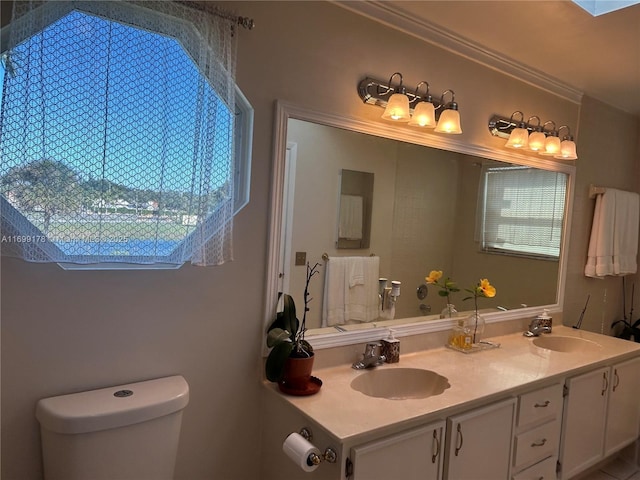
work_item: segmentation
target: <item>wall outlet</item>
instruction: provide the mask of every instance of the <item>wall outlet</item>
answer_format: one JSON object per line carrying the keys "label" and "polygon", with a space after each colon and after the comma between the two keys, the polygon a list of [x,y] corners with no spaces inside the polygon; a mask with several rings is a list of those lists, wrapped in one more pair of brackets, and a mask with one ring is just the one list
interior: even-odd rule
{"label": "wall outlet", "polygon": [[306,252],[296,252],[295,257],[295,265],[298,266],[302,266],[306,265]]}

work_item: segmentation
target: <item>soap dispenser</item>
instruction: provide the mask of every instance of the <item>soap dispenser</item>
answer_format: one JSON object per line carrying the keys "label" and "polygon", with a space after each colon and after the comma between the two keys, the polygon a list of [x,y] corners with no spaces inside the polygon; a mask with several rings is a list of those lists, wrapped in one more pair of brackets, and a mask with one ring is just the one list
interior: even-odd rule
{"label": "soap dispenser", "polygon": [[548,327],[549,329],[547,333],[551,333],[552,329],[552,318],[549,314],[547,309],[544,309],[542,314],[537,317],[536,318],[537,322],[540,327]]}
{"label": "soap dispenser", "polygon": [[391,329],[389,329],[388,338],[381,340],[382,347],[381,350],[382,355],[384,355],[386,363],[395,363],[399,362],[400,346],[400,341],[394,337],[394,331]]}

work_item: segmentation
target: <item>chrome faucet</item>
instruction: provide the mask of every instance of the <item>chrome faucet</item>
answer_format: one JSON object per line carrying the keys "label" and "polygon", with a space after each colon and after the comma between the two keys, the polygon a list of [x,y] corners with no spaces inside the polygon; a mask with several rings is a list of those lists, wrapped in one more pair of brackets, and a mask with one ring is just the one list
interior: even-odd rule
{"label": "chrome faucet", "polygon": [[532,325],[534,326],[530,326],[528,331],[524,332],[523,335],[529,337],[536,337],[543,333],[551,333],[551,327],[544,325]]}
{"label": "chrome faucet", "polygon": [[552,330],[550,326],[542,324],[541,319],[539,318],[535,318],[531,320],[529,325],[528,330],[523,333],[524,336],[531,337],[536,337],[543,333],[551,333]]}
{"label": "chrome faucet", "polygon": [[378,343],[373,342],[371,343],[367,343],[365,349],[362,360],[359,361],[352,364],[352,368],[357,369],[361,369],[372,368],[379,365],[383,364],[386,359],[384,355],[377,354],[376,349],[382,346]]}

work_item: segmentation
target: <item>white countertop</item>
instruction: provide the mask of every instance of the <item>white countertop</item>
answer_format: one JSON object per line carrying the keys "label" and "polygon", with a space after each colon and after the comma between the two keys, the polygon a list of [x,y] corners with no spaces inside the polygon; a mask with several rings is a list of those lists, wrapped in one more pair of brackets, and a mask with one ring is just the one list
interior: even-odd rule
{"label": "white countertop", "polygon": [[640,343],[561,326],[553,326],[553,333],[544,336],[573,336],[597,342],[600,346],[591,345],[577,352],[563,353],[533,346],[532,339],[525,337],[520,333],[491,338],[490,340],[501,344],[500,348],[465,354],[444,347],[410,354],[401,354],[399,363],[381,365],[377,369],[405,368],[409,367],[431,370],[447,378],[450,385],[442,394],[422,399],[393,400],[366,396],[350,387],[351,380],[367,371],[352,369],[350,365],[314,370],[313,375],[323,381],[322,389],[315,395],[300,397],[281,394],[274,383],[265,385],[295,408],[324,428],[337,439],[343,441],[399,425],[411,425],[431,419],[443,419],[450,414],[535,387],[539,384],[548,384],[557,379],[606,364],[640,355]]}

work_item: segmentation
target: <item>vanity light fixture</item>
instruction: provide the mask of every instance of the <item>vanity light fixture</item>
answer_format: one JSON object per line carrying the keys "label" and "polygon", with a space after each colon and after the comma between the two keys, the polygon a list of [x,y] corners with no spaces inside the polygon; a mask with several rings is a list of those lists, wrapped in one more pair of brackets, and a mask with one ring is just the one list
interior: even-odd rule
{"label": "vanity light fixture", "polygon": [[546,121],[543,127],[543,133],[544,131],[544,127],[549,123],[553,124],[553,128],[548,134],[545,140],[544,147],[541,151],[537,152],[541,155],[546,156],[556,156],[560,151],[561,142],[558,136],[558,132],[555,128],[555,123],[552,121]]}
{"label": "vanity light fixture", "polygon": [[[429,90],[429,82],[423,81],[418,84],[414,92],[408,92],[403,85],[403,79],[401,73],[397,72],[392,75],[387,83],[368,77],[364,78],[359,84],[358,93],[363,102],[385,108],[382,118],[397,122],[406,122],[410,127],[435,128],[435,132],[457,134],[462,133],[460,126],[460,116],[453,90],[447,90],[443,93],[439,102],[434,100]],[[395,76],[399,76],[399,85],[393,87],[392,83]],[[444,97],[447,93],[451,93],[451,101],[445,104]],[[426,86],[426,91],[423,95],[419,91],[422,86]]]}
{"label": "vanity light fixture", "polygon": [[524,120],[524,115],[521,111],[517,111],[512,114],[510,118],[510,122],[513,122],[514,115],[519,114],[521,119],[517,127],[512,130],[508,140],[505,146],[508,148],[521,149],[526,149],[528,145],[529,136],[529,132],[526,127]]}
{"label": "vanity light fixture", "polygon": [[546,136],[543,132],[543,128],[540,122],[540,118],[537,116],[531,116],[526,122],[530,124],[531,120],[535,118],[538,122],[537,125],[530,127],[533,129],[529,135],[528,140],[528,150],[535,152],[539,152],[544,147],[544,143],[546,139]]}
{"label": "vanity light fixture", "polygon": [[[436,127],[434,131],[440,133],[457,134],[461,134],[462,132],[460,121],[460,115],[458,109],[458,105],[455,101],[455,93],[451,90],[446,90],[441,97],[440,106],[444,109],[441,114]],[[452,98],[451,102],[444,104],[444,95],[447,93],[451,93]]]}
{"label": "vanity light fixture", "polygon": [[553,157],[559,159],[573,160],[577,159],[576,146],[573,140],[573,136],[570,134],[570,130],[568,126],[564,125],[558,129],[558,134],[563,128],[567,128],[567,135],[563,137],[560,146],[560,153]]}
{"label": "vanity light fixture", "polygon": [[[572,160],[577,160],[576,145],[567,125],[563,125],[557,129],[554,121],[550,120],[541,125],[539,116],[531,116],[525,123],[523,113],[517,110],[508,118],[495,115],[489,119],[488,127],[491,134],[508,140],[505,146],[509,148],[517,148],[523,151],[534,152],[544,156],[550,156],[557,159]],[[563,137],[562,143],[559,137],[559,131],[566,128],[568,134]],[[513,120],[516,115],[522,116],[519,121]],[[531,120],[537,120],[534,125]]]}
{"label": "vanity light fixture", "polygon": [[[432,128],[436,127],[435,108],[432,97],[429,93],[429,82],[423,81],[416,86],[415,95],[418,99],[412,117],[408,124],[408,125],[421,127]],[[426,85],[427,90],[424,97],[418,97],[418,91],[421,85]]]}
{"label": "vanity light fixture", "polygon": [[[382,117],[383,119],[401,122],[409,122],[410,118],[410,114],[409,99],[406,94],[406,90],[403,86],[403,77],[398,71],[389,78],[388,90],[393,92],[389,99]],[[400,82],[396,90],[392,86],[392,81],[395,76],[400,76]]]}

